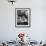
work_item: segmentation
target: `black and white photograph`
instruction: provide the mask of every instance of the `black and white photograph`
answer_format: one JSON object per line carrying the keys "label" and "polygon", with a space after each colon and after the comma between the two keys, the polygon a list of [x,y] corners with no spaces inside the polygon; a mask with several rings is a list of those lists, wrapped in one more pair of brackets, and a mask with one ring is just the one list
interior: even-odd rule
{"label": "black and white photograph", "polygon": [[31,21],[30,23],[31,18],[29,17],[31,17],[31,13],[30,8],[16,8],[15,11],[16,12],[15,17],[15,26],[18,27],[30,27],[30,25]]}

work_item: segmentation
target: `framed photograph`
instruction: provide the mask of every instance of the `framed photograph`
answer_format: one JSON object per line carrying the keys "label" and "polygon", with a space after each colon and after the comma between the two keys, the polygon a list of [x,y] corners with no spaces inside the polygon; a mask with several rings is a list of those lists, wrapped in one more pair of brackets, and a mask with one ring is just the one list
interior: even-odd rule
{"label": "framed photograph", "polygon": [[15,8],[15,26],[18,27],[30,27],[31,25],[31,17],[30,19],[31,15],[31,9],[29,8]]}

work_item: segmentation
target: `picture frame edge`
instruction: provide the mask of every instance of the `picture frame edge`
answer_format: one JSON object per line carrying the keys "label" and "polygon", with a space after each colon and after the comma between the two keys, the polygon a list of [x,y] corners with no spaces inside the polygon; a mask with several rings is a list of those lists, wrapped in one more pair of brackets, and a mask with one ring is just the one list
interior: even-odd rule
{"label": "picture frame edge", "polygon": [[[18,28],[30,28],[31,26],[31,8],[15,8],[15,27]],[[16,26],[16,9],[29,9],[29,26]]]}

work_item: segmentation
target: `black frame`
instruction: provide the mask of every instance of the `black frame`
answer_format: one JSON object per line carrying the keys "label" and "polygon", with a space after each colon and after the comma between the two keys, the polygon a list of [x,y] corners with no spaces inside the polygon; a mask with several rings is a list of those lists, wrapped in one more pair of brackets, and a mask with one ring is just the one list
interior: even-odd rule
{"label": "black frame", "polygon": [[[15,8],[15,23],[15,27],[24,28],[31,27],[31,9],[30,8]],[[19,9],[19,10],[24,9],[28,9],[29,11],[29,23],[27,26],[23,25],[25,26],[21,25],[23,26],[17,26],[16,23],[17,20],[16,19],[17,13],[16,15],[17,12],[16,11]],[[28,25],[29,25],[29,26],[28,27]]]}

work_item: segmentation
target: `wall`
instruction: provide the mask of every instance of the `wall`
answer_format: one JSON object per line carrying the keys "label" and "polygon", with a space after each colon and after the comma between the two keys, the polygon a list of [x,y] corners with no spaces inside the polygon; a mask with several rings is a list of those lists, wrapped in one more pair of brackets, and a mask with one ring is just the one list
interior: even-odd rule
{"label": "wall", "polygon": [[[45,5],[45,0],[44,1],[42,0],[17,0],[17,2],[12,5],[11,3],[6,0],[0,0],[0,41],[5,40],[5,41],[8,40],[15,40],[17,36],[18,33],[23,31],[24,32],[25,32],[30,34],[32,39],[35,40],[40,41],[41,40],[45,41],[43,40],[46,40],[46,35],[45,37],[46,33],[46,20],[45,22],[46,18],[46,12],[45,14],[46,10],[45,7],[46,3]],[[31,27],[29,28],[16,28],[15,25],[15,8],[31,8]]]}

